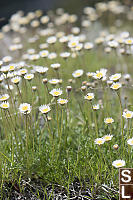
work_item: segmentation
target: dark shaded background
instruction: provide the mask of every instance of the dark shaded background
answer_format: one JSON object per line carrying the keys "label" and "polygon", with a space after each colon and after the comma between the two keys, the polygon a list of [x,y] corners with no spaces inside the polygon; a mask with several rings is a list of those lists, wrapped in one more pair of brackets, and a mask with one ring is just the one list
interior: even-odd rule
{"label": "dark shaded background", "polygon": [[[6,24],[10,16],[19,10],[23,10],[26,13],[30,11],[33,11],[37,9],[41,9],[45,12],[51,9],[55,9],[59,7],[62,7],[66,9],[64,10],[71,12],[69,13],[73,13],[80,14],[84,6],[94,6],[95,3],[101,1],[107,2],[110,0],[0,0],[0,26]],[[133,1],[133,0],[119,0],[121,1],[130,2],[128,1]]]}
{"label": "dark shaded background", "polygon": [[64,8],[71,13],[76,13],[78,14],[82,11],[83,7],[88,5],[91,6],[92,6],[97,2],[101,0],[0,0],[0,26],[6,23],[10,16],[19,10],[22,10],[26,13],[30,11],[33,11],[37,9],[41,9],[45,12],[51,9],[55,9],[59,7],[63,7]]}

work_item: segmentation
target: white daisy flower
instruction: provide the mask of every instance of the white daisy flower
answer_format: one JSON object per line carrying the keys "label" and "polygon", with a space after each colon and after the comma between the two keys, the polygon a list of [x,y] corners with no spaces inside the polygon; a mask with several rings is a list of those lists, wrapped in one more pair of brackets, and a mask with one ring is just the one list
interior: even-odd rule
{"label": "white daisy flower", "polygon": [[70,52],[62,52],[61,54],[60,52],[60,57],[64,58],[68,58],[70,56]]}
{"label": "white daisy flower", "polygon": [[114,121],[114,119],[110,117],[109,118],[105,118],[104,121],[106,124],[112,124]]}
{"label": "white daisy flower", "polygon": [[[39,45],[39,48],[42,49],[47,49],[49,45],[47,43],[43,43]],[[44,52],[44,54],[45,54],[45,53]],[[40,56],[41,56],[41,55],[40,54]]]}
{"label": "white daisy flower", "polygon": [[6,63],[12,61],[12,57],[10,56],[6,56],[2,58],[2,61]]}
{"label": "white daisy flower", "polygon": [[113,83],[110,88],[114,90],[117,90],[122,87],[121,83],[117,82],[115,83]]}
{"label": "white daisy flower", "polygon": [[84,45],[84,49],[89,50],[93,48],[94,46],[94,44],[90,42],[86,42]]}
{"label": "white daisy flower", "polygon": [[84,95],[84,99],[91,101],[94,97],[94,93],[88,93],[85,97]]}
{"label": "white daisy flower", "polygon": [[16,64],[10,64],[9,67],[9,71],[14,71],[17,66]]}
{"label": "white daisy flower", "polygon": [[68,37],[66,36],[62,36],[64,37],[59,38],[59,42],[61,43],[65,43],[68,42]]}
{"label": "white daisy flower", "polygon": [[56,41],[57,40],[55,36],[51,36],[47,38],[46,42],[49,44],[54,44]]}
{"label": "white daisy flower", "polygon": [[129,38],[125,39],[125,44],[129,45],[133,45],[133,38]]}
{"label": "white daisy flower", "polygon": [[24,77],[24,79],[28,80],[32,80],[34,78],[34,74],[25,74]]}
{"label": "white daisy flower", "polygon": [[32,54],[34,55],[29,55],[29,60],[33,60],[31,61],[37,60],[41,57],[40,56],[39,54]]}
{"label": "white daisy flower", "polygon": [[104,138],[103,139],[106,141],[110,141],[112,139],[113,135],[106,135],[102,137]]}
{"label": "white daisy flower", "polygon": [[105,69],[100,69],[99,71],[95,71],[97,72],[93,74],[93,78],[97,79],[101,79],[106,76],[106,74],[107,70]]}
{"label": "white daisy flower", "polygon": [[35,54],[35,49],[29,49],[28,48],[27,53],[31,55],[31,54]]}
{"label": "white daisy flower", "polygon": [[47,57],[48,57],[49,53],[47,50],[43,50],[39,52],[40,57],[44,58]]}
{"label": "white daisy flower", "polygon": [[22,75],[24,75],[29,71],[27,69],[23,68],[24,69],[20,69],[19,73]]}
{"label": "white daisy flower", "polygon": [[109,47],[113,48],[117,48],[119,44],[117,41],[113,40],[112,40],[107,43]]}
{"label": "white daisy flower", "polygon": [[79,51],[83,48],[83,44],[81,43],[79,43],[74,49],[74,51]]}
{"label": "white daisy flower", "polygon": [[129,81],[131,79],[131,75],[130,74],[126,74],[123,76],[125,80]]}
{"label": "white daisy flower", "polygon": [[11,81],[12,83],[17,84],[20,82],[21,78],[22,77],[17,76],[11,79]]}
{"label": "white daisy flower", "polygon": [[123,160],[117,160],[113,161],[112,165],[117,168],[124,167],[125,165],[125,161]]}
{"label": "white daisy flower", "polygon": [[0,107],[4,109],[8,109],[9,107],[9,103],[5,101],[6,102],[2,102],[0,105]]}
{"label": "white daisy flower", "polygon": [[6,74],[7,74],[9,70],[9,66],[8,65],[6,66],[2,66],[0,70],[2,72]]}
{"label": "white daisy flower", "polygon": [[101,145],[102,144],[104,144],[105,140],[102,138],[97,138],[96,140],[95,138],[95,142],[94,140],[95,144]]}
{"label": "white daisy flower", "polygon": [[87,77],[91,78],[89,77],[93,77],[94,73],[95,72],[88,72],[86,73]]}
{"label": "white daisy flower", "polygon": [[117,73],[115,74],[110,76],[109,79],[112,81],[118,81],[121,77],[121,73]]}
{"label": "white daisy flower", "polygon": [[129,119],[133,118],[133,112],[128,110],[126,111],[124,111],[122,116],[127,119]]}
{"label": "white daisy flower", "polygon": [[133,146],[133,138],[131,138],[127,140],[127,143],[132,146]]}
{"label": "white daisy flower", "polygon": [[22,103],[21,105],[20,103],[19,109],[22,114],[29,114],[31,111],[31,105],[27,103]]}
{"label": "white daisy flower", "polygon": [[50,94],[55,97],[57,97],[61,95],[62,94],[62,90],[60,88],[58,89],[54,89],[50,91]]}
{"label": "white daisy flower", "polygon": [[49,22],[49,16],[45,15],[47,16],[42,16],[40,20],[42,24],[45,24]]}
{"label": "white daisy flower", "polygon": [[60,99],[62,98],[58,99],[57,101],[60,105],[64,105],[68,103],[68,100],[66,99]]}
{"label": "white daisy flower", "polygon": [[93,110],[99,110],[100,109],[100,105],[99,104],[95,104],[94,106],[93,104]]}
{"label": "white daisy flower", "polygon": [[8,94],[4,94],[0,96],[0,101],[5,101],[9,99],[9,95]]}
{"label": "white daisy flower", "polygon": [[82,76],[84,71],[81,69],[74,71],[72,74],[73,77],[76,78],[81,77]]}
{"label": "white daisy flower", "polygon": [[58,79],[52,79],[48,81],[49,83],[55,85],[59,83],[61,81]]}
{"label": "white daisy flower", "polygon": [[75,48],[79,43],[79,41],[75,39],[74,40],[70,40],[68,43],[68,47],[71,48]]}
{"label": "white daisy flower", "polygon": [[51,59],[55,59],[57,56],[58,55],[54,52],[50,52],[52,53],[49,53],[48,58]]}
{"label": "white daisy flower", "polygon": [[34,69],[35,71],[41,74],[45,74],[48,70],[48,68],[46,67],[39,66],[35,66]]}
{"label": "white daisy flower", "polygon": [[60,68],[60,64],[59,63],[50,64],[52,65],[50,66],[54,69],[59,69]]}
{"label": "white daisy flower", "polygon": [[42,105],[39,107],[39,111],[44,114],[46,114],[51,110],[49,106],[50,105]]}

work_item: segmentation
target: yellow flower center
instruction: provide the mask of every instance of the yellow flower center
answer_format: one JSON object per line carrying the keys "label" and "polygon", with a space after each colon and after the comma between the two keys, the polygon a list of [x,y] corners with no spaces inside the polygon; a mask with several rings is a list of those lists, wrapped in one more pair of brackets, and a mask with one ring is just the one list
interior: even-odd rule
{"label": "yellow flower center", "polygon": [[103,76],[104,75],[100,72],[95,75],[99,78],[102,78]]}
{"label": "yellow flower center", "polygon": [[131,144],[133,144],[133,140],[132,139]]}
{"label": "yellow flower center", "polygon": [[77,76],[80,76],[82,74],[78,72],[74,74]]}
{"label": "yellow flower center", "polygon": [[4,100],[8,99],[4,96],[0,98],[0,100]]}
{"label": "yellow flower center", "polygon": [[87,98],[88,100],[92,100],[90,99],[94,98],[90,95],[88,95]]}
{"label": "yellow flower center", "polygon": [[110,140],[112,138],[109,136],[105,136],[104,139],[106,140]]}
{"label": "yellow flower center", "polygon": [[76,44],[76,42],[74,42],[70,45],[75,46]]}
{"label": "yellow flower center", "polygon": [[21,73],[26,73],[26,71],[25,70],[21,70]]}
{"label": "yellow flower center", "polygon": [[57,81],[56,80],[52,80],[51,83],[57,83]]}
{"label": "yellow flower center", "polygon": [[29,75],[25,78],[29,79],[33,78]]}
{"label": "yellow flower center", "polygon": [[10,66],[9,68],[10,70],[14,70],[14,66]]}
{"label": "yellow flower center", "polygon": [[56,96],[57,96],[61,93],[59,91],[55,91],[54,94]]}
{"label": "yellow flower center", "polygon": [[60,100],[60,104],[64,104],[65,102],[65,100]]}
{"label": "yellow flower center", "polygon": [[6,104],[2,104],[2,108],[8,108],[8,105]]}
{"label": "yellow flower center", "polygon": [[44,54],[44,56],[48,54],[44,53],[42,53],[43,56]]}
{"label": "yellow flower center", "polygon": [[118,79],[118,76],[117,75],[112,78],[114,79]]}
{"label": "yellow flower center", "polygon": [[102,140],[99,140],[98,139],[97,144],[102,144]]}
{"label": "yellow flower center", "polygon": [[127,40],[128,45],[129,44],[132,44],[132,40]]}
{"label": "yellow flower center", "polygon": [[42,111],[45,113],[46,112],[48,112],[48,108],[44,108]]}
{"label": "yellow flower center", "polygon": [[126,118],[131,118],[132,117],[131,113],[126,113]]}
{"label": "yellow flower center", "polygon": [[15,83],[16,83],[20,80],[17,78],[12,81]]}
{"label": "yellow flower center", "polygon": [[121,167],[122,165],[122,163],[117,163],[116,165],[117,167]]}
{"label": "yellow flower center", "polygon": [[118,86],[120,85],[117,84],[113,85],[114,90],[115,89],[118,89],[120,87]]}
{"label": "yellow flower center", "polygon": [[28,106],[23,106],[22,109],[24,111],[28,110]]}
{"label": "yellow flower center", "polygon": [[106,119],[107,124],[108,123],[112,123],[113,121],[113,120],[109,118],[110,119]]}

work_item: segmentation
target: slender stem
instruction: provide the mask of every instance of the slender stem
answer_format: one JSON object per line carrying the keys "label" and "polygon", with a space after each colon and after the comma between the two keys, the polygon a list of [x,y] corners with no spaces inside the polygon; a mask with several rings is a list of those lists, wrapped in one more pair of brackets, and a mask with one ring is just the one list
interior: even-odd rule
{"label": "slender stem", "polygon": [[127,127],[127,137],[129,140],[130,134],[130,120],[128,118],[127,124],[128,122]]}
{"label": "slender stem", "polygon": [[59,125],[59,121],[58,112],[58,108],[57,97],[56,100],[56,118],[58,131],[58,136],[60,139],[60,134]]}
{"label": "slender stem", "polygon": [[96,113],[94,113],[95,124],[95,128],[97,137],[98,139],[98,125],[97,120]]}
{"label": "slender stem", "polygon": [[[11,159],[13,163],[14,157],[14,150],[13,137],[13,131],[11,129],[10,133],[11,131]],[[6,125],[10,127],[10,121],[9,123],[10,119],[9,121],[7,115],[6,111],[4,112],[6,120],[8,125]],[[17,140],[16,143],[17,145]]]}
{"label": "slender stem", "polygon": [[23,101],[22,97],[18,84],[16,84],[18,90],[19,96],[20,94],[21,101]]}
{"label": "slender stem", "polygon": [[61,110],[61,125],[60,138],[60,143],[61,145],[61,140],[63,127],[63,107]]}
{"label": "slender stem", "polygon": [[101,173],[102,165],[100,164],[102,164],[101,160],[102,152],[101,154],[101,149],[100,145],[98,145],[99,157],[99,181],[101,181]]}
{"label": "slender stem", "polygon": [[122,113],[123,111],[121,99],[119,91],[117,93],[120,105],[120,109],[121,121],[121,131],[122,135],[123,147],[123,153],[124,151],[124,136],[123,123],[124,125],[123,120]]}
{"label": "slender stem", "polygon": [[59,150],[58,154],[57,159],[58,160],[60,152],[61,142],[62,137],[63,123],[63,107],[61,110],[61,127],[60,132],[59,145]]}
{"label": "slender stem", "polygon": [[25,123],[26,137],[26,143],[27,157],[27,171],[28,169],[29,164],[28,157],[28,137],[29,139],[28,132],[28,114],[26,114]]}
{"label": "slender stem", "polygon": [[1,152],[0,153],[3,157],[4,157],[10,162],[12,163],[12,161],[6,156]]}
{"label": "slender stem", "polygon": [[7,85],[8,87],[8,91],[10,95],[11,99],[12,106],[15,108],[15,105],[13,99],[12,91],[11,91],[9,83],[8,78],[6,78]]}
{"label": "slender stem", "polygon": [[45,84],[48,95],[47,96],[47,102],[49,102],[49,90],[47,84],[48,83]]}
{"label": "slender stem", "polygon": [[53,143],[53,137],[50,127],[47,114],[46,115],[46,120],[49,133],[49,136],[51,144]]}
{"label": "slender stem", "polygon": [[98,139],[98,127],[96,114],[94,110],[93,111],[93,106],[91,101],[91,107],[93,114],[95,125],[96,136]]}

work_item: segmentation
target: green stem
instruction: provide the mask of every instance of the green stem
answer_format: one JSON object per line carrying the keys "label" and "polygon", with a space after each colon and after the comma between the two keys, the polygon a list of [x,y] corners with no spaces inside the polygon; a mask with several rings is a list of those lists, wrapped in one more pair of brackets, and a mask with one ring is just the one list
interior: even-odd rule
{"label": "green stem", "polygon": [[49,137],[51,145],[53,142],[53,137],[50,127],[47,114],[46,115],[46,120],[47,126],[49,133]]}
{"label": "green stem", "polygon": [[62,134],[63,126],[63,107],[61,110],[61,125],[60,138],[59,146],[60,148]]}
{"label": "green stem", "polygon": [[57,98],[56,101],[56,118],[58,131],[58,138],[60,138],[60,133],[59,126],[59,122],[58,111],[58,107]]}
{"label": "green stem", "polygon": [[28,169],[29,164],[28,157],[28,141],[29,137],[28,132],[28,114],[26,114],[25,124],[26,136],[26,144],[27,158],[27,171]]}
{"label": "green stem", "polygon": [[118,91],[117,93],[120,105],[120,109],[121,121],[121,128],[122,136],[123,150],[124,153],[124,136],[123,123],[124,125],[123,121],[122,112],[123,114],[122,101],[121,103],[120,93]]}
{"label": "green stem", "polygon": [[127,137],[129,140],[130,134],[130,120],[128,118],[128,122],[127,133]]}
{"label": "green stem", "polygon": [[97,120],[96,113],[94,113],[95,124],[95,128],[97,137],[98,139],[98,125]]}
{"label": "green stem", "polygon": [[22,102],[23,102],[22,96],[18,85],[17,83],[16,87],[17,85],[18,92]]}
{"label": "green stem", "polygon": [[96,136],[98,139],[98,127],[96,114],[94,110],[93,111],[93,106],[91,101],[91,108],[93,112],[94,121],[95,125]]}

